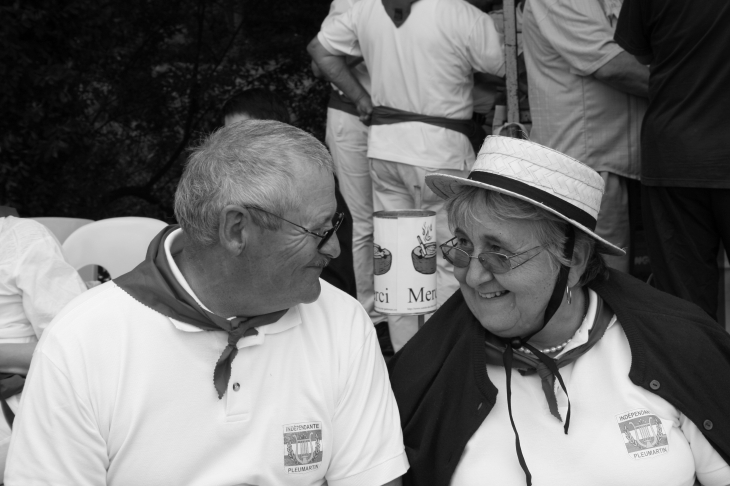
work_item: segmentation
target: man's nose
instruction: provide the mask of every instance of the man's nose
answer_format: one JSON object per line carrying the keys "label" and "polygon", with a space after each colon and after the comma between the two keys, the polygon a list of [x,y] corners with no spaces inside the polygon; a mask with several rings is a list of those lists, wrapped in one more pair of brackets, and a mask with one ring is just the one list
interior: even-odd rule
{"label": "man's nose", "polygon": [[337,234],[333,234],[331,238],[327,241],[323,247],[319,249],[319,252],[333,259],[338,257],[341,252],[340,246]]}

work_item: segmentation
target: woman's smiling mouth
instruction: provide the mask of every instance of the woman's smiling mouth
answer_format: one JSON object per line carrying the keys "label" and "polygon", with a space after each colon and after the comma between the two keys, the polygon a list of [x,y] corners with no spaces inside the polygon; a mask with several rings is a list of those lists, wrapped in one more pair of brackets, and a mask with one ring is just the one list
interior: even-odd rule
{"label": "woman's smiling mouth", "polygon": [[499,297],[508,293],[510,292],[506,290],[500,290],[502,291],[490,292],[487,293],[477,292],[479,296],[486,299],[490,299],[494,298]]}

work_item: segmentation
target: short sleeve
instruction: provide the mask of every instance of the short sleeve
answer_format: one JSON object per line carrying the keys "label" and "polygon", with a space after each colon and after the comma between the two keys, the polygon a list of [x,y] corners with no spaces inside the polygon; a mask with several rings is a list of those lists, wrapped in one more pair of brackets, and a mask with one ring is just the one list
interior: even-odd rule
{"label": "short sleeve", "polygon": [[334,14],[331,12],[323,23],[317,37],[319,41],[327,51],[334,55],[349,55],[357,57],[362,57],[362,55],[357,35],[357,18],[361,10],[362,1],[343,13]]}
{"label": "short sleeve", "polygon": [[[369,327],[364,343],[359,350],[350,357],[346,381],[337,402],[333,423],[334,431],[334,443],[332,460],[326,478],[329,486],[382,485],[403,475],[408,470],[408,462],[405,453],[398,409],[390,385],[385,365],[372,324],[366,323]],[[366,313],[362,310],[356,318],[366,318]]]}
{"label": "short sleeve", "polygon": [[19,231],[17,235],[20,254],[15,270],[16,285],[21,293],[23,309],[38,338],[55,316],[73,299],[85,291],[86,287],[76,270],[66,262],[57,241],[46,228],[39,225],[36,229]]}
{"label": "short sleeve", "polygon": [[341,14],[347,11],[353,4],[353,0],[333,0],[330,5],[330,8],[328,14],[328,18],[336,16]]}
{"label": "short sleeve", "polygon": [[8,486],[72,484],[78,486],[92,486],[106,484],[106,473],[109,463],[105,442],[100,434],[98,425],[94,419],[90,401],[74,389],[68,377],[44,352],[35,352],[21,401],[21,412],[15,420],[13,434],[5,471],[4,484]]}
{"label": "short sleeve", "polygon": [[501,76],[505,75],[505,64],[503,46],[503,37],[499,34],[491,17],[485,14],[480,14],[472,27],[467,44],[467,54],[468,60],[473,67],[475,71]]}
{"label": "short sleeve", "polygon": [[649,21],[649,12],[645,11],[648,7],[644,1],[640,0],[624,0],[615,33],[615,40],[620,46],[632,55],[640,56],[644,56],[652,54],[650,40]]}
{"label": "short sleeve", "polygon": [[534,0],[533,10],[537,13],[544,12],[543,18],[536,17],[537,23],[544,36],[557,53],[569,64],[571,73],[584,76],[591,75],[624,50],[614,40],[614,30],[606,14],[597,0]]}
{"label": "short sleeve", "polygon": [[695,424],[688,418],[684,414],[680,414],[680,428],[689,443],[694,459],[697,478],[703,486],[725,486],[730,484],[730,467],[707,440]]}

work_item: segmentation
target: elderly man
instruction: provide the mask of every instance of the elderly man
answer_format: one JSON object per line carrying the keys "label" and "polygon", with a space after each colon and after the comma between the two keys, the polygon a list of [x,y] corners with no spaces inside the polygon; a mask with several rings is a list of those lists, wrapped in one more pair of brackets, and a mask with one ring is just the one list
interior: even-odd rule
{"label": "elderly man", "polygon": [[407,467],[397,409],[372,325],[362,307],[352,298],[318,279],[323,267],[339,254],[332,160],[323,146],[310,135],[281,122],[252,120],[219,129],[192,152],[175,196],[175,211],[181,227],[169,226],[151,243],[146,260],[132,272],[91,291],[68,307],[46,332],[37,349],[10,453],[6,484],[141,485],[261,485],[288,484],[371,485],[398,484]]}
{"label": "elderly man", "polygon": [[[621,248],[628,248],[630,243],[630,231],[627,179],[638,179],[640,170],[640,137],[641,121],[647,106],[649,70],[620,47],[613,39],[621,0],[530,0],[526,5],[523,18],[523,31],[532,123],[531,140],[582,161],[601,174],[606,187],[595,233]],[[629,272],[629,252],[624,256],[610,256],[605,259],[609,265],[624,272]]]}
{"label": "elderly man", "polygon": [[[425,175],[436,172],[462,175],[473,163],[475,155],[469,138],[478,129],[472,119],[473,72],[503,75],[504,61],[499,36],[490,17],[471,4],[478,1],[428,0],[360,0],[344,13],[327,19],[316,38],[308,45],[309,52],[324,74],[355,103],[362,120],[370,120],[368,151],[373,188],[373,206],[376,211],[387,210],[422,209],[436,211],[436,241],[444,242],[451,238],[442,201],[425,185]],[[444,303],[458,286],[453,276],[453,266],[439,257],[437,273],[437,302]],[[389,317],[389,325],[394,348],[398,351],[417,329],[417,320]],[[347,67],[346,56],[363,57],[372,78],[370,95]]]}

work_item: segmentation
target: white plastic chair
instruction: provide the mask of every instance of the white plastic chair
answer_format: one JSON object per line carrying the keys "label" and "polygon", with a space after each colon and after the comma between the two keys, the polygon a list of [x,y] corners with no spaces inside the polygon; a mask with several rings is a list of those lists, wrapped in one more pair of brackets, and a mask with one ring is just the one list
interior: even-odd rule
{"label": "white plastic chair", "polygon": [[68,237],[79,228],[93,222],[94,220],[78,218],[52,217],[38,217],[34,218],[30,218],[46,226],[62,245]]}
{"label": "white plastic chair", "polygon": [[[79,228],[86,225],[95,222],[90,219],[58,217],[37,217],[35,218],[30,218],[42,224],[48,228],[55,237],[61,246],[69,236]],[[90,267],[79,270],[79,274],[84,282],[95,281],[97,276],[95,267]]]}
{"label": "white plastic chair", "polygon": [[63,244],[64,253],[68,262],[77,270],[88,265],[98,265],[106,269],[112,278],[118,277],[130,271],[144,260],[149,243],[167,224],[155,219],[139,217],[120,217],[97,221],[82,227],[69,236]]}

